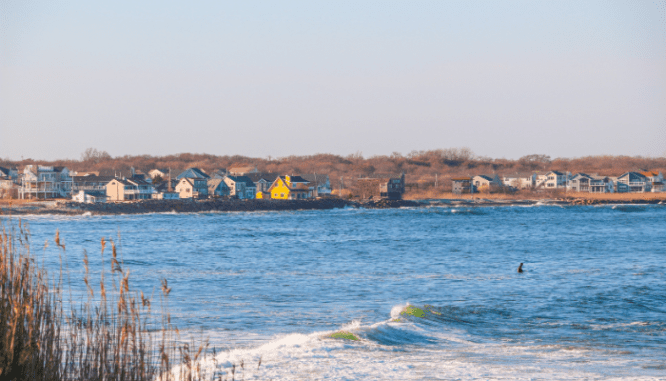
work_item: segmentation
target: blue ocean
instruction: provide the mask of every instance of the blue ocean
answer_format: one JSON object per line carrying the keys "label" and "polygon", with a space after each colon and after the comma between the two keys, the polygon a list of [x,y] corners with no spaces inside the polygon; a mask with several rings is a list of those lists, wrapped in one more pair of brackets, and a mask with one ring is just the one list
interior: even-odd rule
{"label": "blue ocean", "polygon": [[[87,252],[93,278],[107,262],[100,257],[100,238],[116,241],[124,267],[131,270],[131,288],[158,297],[161,278],[172,288],[168,301],[173,321],[184,335],[207,338],[216,351],[215,360],[204,365],[223,371],[243,360],[245,379],[282,380],[342,379],[346,380],[497,379],[563,380],[666,379],[666,205],[475,207],[432,205],[421,208],[371,210],[355,208],[319,211],[264,212],[57,217],[51,216],[23,216],[31,231],[33,254],[55,274],[60,268],[59,251],[52,242],[57,229],[66,246],[64,260],[67,281],[75,296],[85,293],[83,257]],[[358,341],[326,338],[340,329],[357,335]],[[424,312],[416,317],[402,313],[408,305]],[[525,272],[516,272],[521,262]]]}

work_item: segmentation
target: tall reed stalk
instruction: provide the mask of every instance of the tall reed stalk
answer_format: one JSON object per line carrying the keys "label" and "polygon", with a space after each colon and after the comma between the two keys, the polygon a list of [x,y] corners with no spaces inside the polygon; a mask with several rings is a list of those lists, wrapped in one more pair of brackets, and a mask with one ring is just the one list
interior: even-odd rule
{"label": "tall reed stalk", "polygon": [[[50,280],[45,269],[39,266],[31,252],[29,229],[19,221],[6,226],[3,222],[0,237],[0,380],[120,380],[220,380],[225,378],[214,370],[206,372],[202,364],[209,355],[207,342],[196,345],[179,343],[177,329],[171,325],[171,318],[166,308],[170,289],[166,280],[162,281],[160,298],[162,309],[158,314],[153,314],[151,299],[130,288],[130,271],[122,265],[115,242],[101,239],[101,252],[103,267],[105,252],[110,245],[110,280],[101,272],[99,286],[94,285],[90,277],[87,254],[84,254],[84,281],[87,291],[87,298],[63,309],[63,276],[62,266],[58,277]],[[66,252],[65,244],[57,231],[54,242],[62,257]],[[150,332],[147,327],[158,327]]]}

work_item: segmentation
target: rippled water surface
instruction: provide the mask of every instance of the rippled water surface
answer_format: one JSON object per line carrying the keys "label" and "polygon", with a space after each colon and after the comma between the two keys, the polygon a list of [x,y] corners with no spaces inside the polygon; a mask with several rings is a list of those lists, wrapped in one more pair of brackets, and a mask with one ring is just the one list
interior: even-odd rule
{"label": "rippled water surface", "polygon": [[[172,288],[170,306],[176,324],[185,331],[202,332],[220,350],[217,366],[222,368],[243,358],[250,365],[262,358],[262,366],[245,372],[248,379],[477,379],[500,378],[533,379],[607,379],[611,378],[666,379],[666,206],[495,207],[462,208],[434,207],[413,209],[274,212],[67,217],[27,216],[34,248],[52,238],[57,228],[66,244],[66,260],[73,288],[82,290],[82,257],[86,249],[94,272],[100,270],[100,237],[119,239],[124,266],[130,268],[133,286],[150,294],[164,277]],[[323,336],[344,328],[362,338],[357,342],[327,339]],[[51,246],[42,255],[48,267],[58,269],[58,252]],[[399,315],[408,303],[425,309],[424,317]],[[524,274],[515,270],[524,261]]]}

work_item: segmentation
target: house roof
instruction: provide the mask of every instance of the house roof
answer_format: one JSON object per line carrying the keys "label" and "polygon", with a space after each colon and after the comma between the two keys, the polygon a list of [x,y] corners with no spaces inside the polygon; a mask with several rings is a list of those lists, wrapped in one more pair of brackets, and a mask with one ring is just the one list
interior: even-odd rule
{"label": "house roof", "polygon": [[655,177],[659,176],[660,173],[656,171],[641,171],[639,173],[647,177]]}
{"label": "house roof", "polygon": [[192,167],[187,169],[177,176],[176,178],[180,180],[180,179],[185,178],[194,178],[207,179],[211,177],[201,170],[202,169]]}
{"label": "house roof", "polygon": [[[290,177],[290,181],[292,184],[295,183],[309,183],[309,181],[305,179],[300,176],[288,176]],[[286,176],[280,176],[280,178],[286,181]]]}
{"label": "house roof", "polygon": [[[169,184],[168,180],[166,180],[162,182],[155,186],[156,190],[160,192],[168,192]],[[171,183],[172,192],[179,181],[172,178]]]}
{"label": "house roof", "polygon": [[317,185],[321,185],[326,183],[329,179],[329,175],[319,174],[301,174],[300,176],[304,179],[311,183],[316,183]]}
{"label": "house roof", "polygon": [[486,180],[490,181],[494,181],[494,178],[487,175],[477,175],[473,177],[480,177]]}
{"label": "house roof", "polygon": [[115,178],[114,176],[101,176],[91,175],[87,175],[85,176],[72,176],[72,181],[75,183],[89,183],[96,182],[107,183]]}
{"label": "house roof", "polygon": [[109,181],[107,184],[115,180],[116,181],[121,184],[126,185],[136,185],[131,183],[125,179],[115,178],[114,178],[110,180]]}
{"label": "house roof", "polygon": [[96,197],[108,197],[105,192],[100,191],[86,190],[82,190],[78,192],[82,192],[85,194]]}
{"label": "house roof", "polygon": [[207,182],[209,193],[213,193],[218,187],[227,188],[228,190],[228,186],[224,181],[224,180],[220,178],[216,178],[212,179],[209,179]]}
{"label": "house roof", "polygon": [[247,176],[243,176],[227,175],[226,177],[237,183],[245,183],[247,188],[248,187],[256,187],[255,183]]}
{"label": "house roof", "polygon": [[620,178],[627,176],[631,179],[632,177],[634,178],[638,177],[639,178],[645,179],[647,177],[642,174],[638,172],[637,172],[629,171],[631,172],[627,172],[617,177]]}
{"label": "house roof", "polygon": [[278,175],[277,173],[249,173],[245,175],[243,175],[249,178],[254,182],[258,182],[263,179],[264,180],[270,183],[274,182]]}

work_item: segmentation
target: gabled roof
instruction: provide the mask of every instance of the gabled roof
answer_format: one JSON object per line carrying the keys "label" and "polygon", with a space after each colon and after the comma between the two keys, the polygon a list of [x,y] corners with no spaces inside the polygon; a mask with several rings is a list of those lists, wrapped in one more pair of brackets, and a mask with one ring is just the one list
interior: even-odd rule
{"label": "gabled roof", "polygon": [[245,183],[247,188],[248,187],[256,187],[255,183],[247,176],[241,176],[227,175],[226,177],[230,179],[236,183]]}
{"label": "gabled roof", "polygon": [[110,180],[109,181],[107,184],[115,180],[116,181],[121,184],[126,185],[136,185],[132,183],[131,183],[125,179],[115,178],[114,178]]}
{"label": "gabled roof", "polygon": [[473,177],[480,177],[488,181],[494,181],[494,178],[487,175],[477,175]]}
{"label": "gabled roof", "polygon": [[301,174],[300,176],[307,181],[314,184],[321,185],[325,184],[329,179],[329,175],[319,174]]}
{"label": "gabled roof", "polygon": [[101,183],[107,183],[114,179],[116,177],[112,176],[103,176],[88,175],[84,176],[72,176],[72,182],[75,183],[92,183],[96,182]]}
{"label": "gabled roof", "polygon": [[[309,181],[305,179],[300,176],[288,176],[290,177],[290,181],[292,184],[295,183],[309,183]],[[280,176],[280,178],[286,181],[286,176]]]}
{"label": "gabled roof", "polygon": [[573,176],[572,180],[579,178],[586,177],[584,178],[592,179],[593,177],[587,174],[583,173],[577,173],[577,174]]}
{"label": "gabled roof", "polygon": [[641,171],[639,173],[647,177],[658,177],[660,174],[660,172],[656,171]]}
{"label": "gabled roof", "polygon": [[226,188],[228,189],[228,185],[225,183],[223,179],[219,178],[215,178],[213,179],[209,179],[207,182],[209,193],[213,194],[215,190],[219,187]]}
{"label": "gabled roof", "polygon": [[254,183],[258,182],[263,179],[264,180],[269,183],[273,183],[278,176],[278,174],[276,173],[249,173],[245,175],[245,176],[251,179]]}
{"label": "gabled roof", "polygon": [[187,169],[176,177],[177,179],[188,178],[194,178],[207,179],[211,177],[201,170],[202,169],[192,167]]}
{"label": "gabled roof", "polygon": [[[165,180],[155,186],[156,190],[159,192],[168,192],[169,184],[168,180]],[[173,193],[175,187],[178,183],[180,181],[173,179],[171,181],[171,187]]]}
{"label": "gabled roof", "polygon": [[[287,182],[285,176],[279,176],[273,183],[269,188],[270,192],[276,185],[279,182],[283,183],[285,187],[286,187],[291,191],[308,191],[309,187],[307,186],[307,182],[299,182],[293,183],[292,183],[291,187]],[[293,176],[296,177],[300,177],[298,176]]]}
{"label": "gabled roof", "polygon": [[152,184],[147,182],[147,181],[137,178],[130,178],[125,180],[130,183],[138,186],[141,185],[147,185],[152,186]]}
{"label": "gabled roof", "polygon": [[632,177],[635,178],[637,177],[642,179],[646,179],[646,176],[638,172],[629,171],[631,172],[627,172],[617,177],[620,178],[627,176],[631,179]]}

